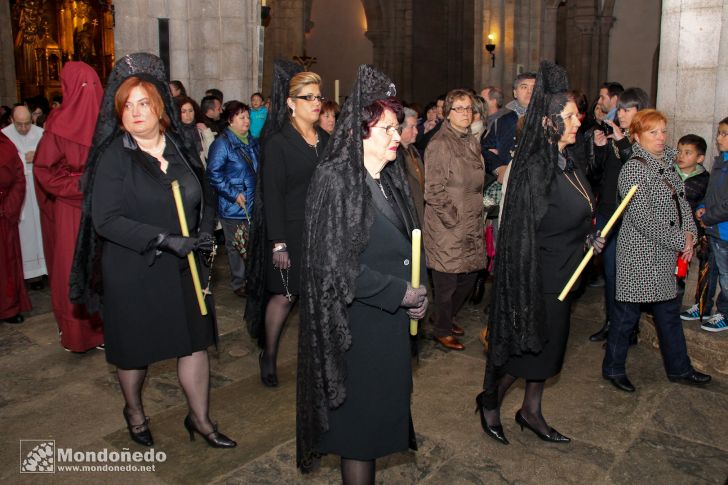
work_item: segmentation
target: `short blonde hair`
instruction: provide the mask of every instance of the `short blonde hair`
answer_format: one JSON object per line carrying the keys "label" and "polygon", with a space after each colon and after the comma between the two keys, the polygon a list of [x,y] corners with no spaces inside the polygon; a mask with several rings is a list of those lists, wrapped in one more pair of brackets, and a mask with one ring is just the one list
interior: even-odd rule
{"label": "short blonde hair", "polygon": [[309,85],[315,84],[320,86],[322,82],[321,77],[316,73],[309,71],[303,71],[293,76],[289,83],[289,89],[288,96],[292,97],[300,95],[304,88]]}

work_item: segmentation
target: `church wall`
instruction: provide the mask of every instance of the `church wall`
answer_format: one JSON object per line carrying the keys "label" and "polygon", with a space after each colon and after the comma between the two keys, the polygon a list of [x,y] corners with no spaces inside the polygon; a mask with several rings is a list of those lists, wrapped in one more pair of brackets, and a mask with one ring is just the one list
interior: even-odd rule
{"label": "church wall", "polygon": [[367,26],[364,8],[360,0],[315,0],[312,5],[311,18],[314,26],[306,37],[307,55],[317,57],[317,63],[310,68],[321,75],[323,82],[322,91],[324,96],[334,99],[334,80],[340,80],[340,100],[342,104],[356,78],[357,69],[360,64],[373,64],[373,49],[371,41],[365,37]]}
{"label": "church wall", "polygon": [[251,93],[258,90],[258,31],[260,24],[259,0],[127,0],[115,3],[116,15],[115,40],[116,60],[129,53],[144,51],[159,55],[158,18],[170,19],[170,78],[183,81],[190,96],[198,100],[203,96],[206,89],[215,87],[223,91],[226,99],[240,99],[247,102]]}
{"label": "church wall", "polygon": [[[655,0],[618,0],[615,4],[614,14],[615,20],[611,32],[609,47],[608,78],[601,81],[614,81],[619,82],[625,87],[639,87],[643,89],[654,99],[655,95],[652,84],[653,66],[653,59],[660,40],[660,23],[661,13],[660,2]],[[591,97],[597,93],[589,93]]]}
{"label": "church wall", "polygon": [[270,23],[265,29],[264,69],[263,78],[263,92],[265,96],[269,96],[271,91],[273,64],[274,60],[279,59],[292,60],[293,56],[302,56],[305,45],[305,38],[304,34],[305,26],[304,15],[306,11],[306,5],[304,0],[268,0],[267,5],[271,7],[271,16]]}
{"label": "church wall", "polygon": [[17,101],[15,67],[11,18],[9,2],[5,1],[0,1],[0,100],[0,104],[10,106]]}
{"label": "church wall", "polygon": [[663,0],[657,107],[665,113],[670,121],[668,125],[668,143],[674,145],[679,137],[688,133],[698,134],[708,141],[708,152],[706,156],[706,166],[710,166],[715,150],[715,137],[717,122],[728,115],[728,91],[725,87],[728,76],[728,4],[720,0],[705,0],[690,2],[682,2],[678,0]]}

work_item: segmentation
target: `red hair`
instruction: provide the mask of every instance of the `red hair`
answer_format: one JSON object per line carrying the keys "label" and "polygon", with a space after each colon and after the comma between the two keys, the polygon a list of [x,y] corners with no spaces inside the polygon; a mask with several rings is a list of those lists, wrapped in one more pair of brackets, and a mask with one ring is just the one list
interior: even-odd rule
{"label": "red hair", "polygon": [[667,124],[667,117],[661,112],[654,109],[645,109],[639,111],[635,114],[629,128],[632,139],[636,135],[640,135],[655,128],[660,122]]}
{"label": "red hair", "polygon": [[114,98],[115,112],[119,123],[123,129],[122,115],[125,109],[125,105],[133,89],[137,87],[143,88],[146,92],[150,101],[150,106],[151,110],[160,121],[160,133],[162,133],[170,126],[171,122],[164,108],[164,103],[156,87],[152,82],[144,80],[136,76],[131,76],[124,80],[117,90]]}

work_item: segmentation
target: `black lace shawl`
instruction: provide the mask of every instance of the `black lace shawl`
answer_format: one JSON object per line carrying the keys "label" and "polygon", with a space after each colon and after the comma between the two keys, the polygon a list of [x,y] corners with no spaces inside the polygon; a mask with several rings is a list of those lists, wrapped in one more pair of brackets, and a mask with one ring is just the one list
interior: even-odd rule
{"label": "black lace shawl", "polygon": [[557,170],[558,154],[557,142],[563,132],[563,121],[559,115],[567,101],[568,79],[564,69],[548,61],[542,61],[526,116],[521,138],[511,166],[497,244],[498,252],[495,262],[494,299],[489,316],[489,365],[497,368],[505,364],[511,355],[520,355],[528,352],[537,353],[542,350],[546,337],[546,330],[543,324],[543,301],[536,235],[536,231],[548,208],[548,195]]}
{"label": "black lace shawl", "polygon": [[178,115],[178,110],[169,90],[165,68],[161,59],[149,53],[128,54],[119,60],[108,78],[87,162],[81,183],[84,192],[80,225],[71,271],[69,296],[71,301],[78,304],[85,304],[91,313],[100,311],[103,292],[100,265],[102,245],[93,225],[92,218],[92,195],[95,175],[98,161],[109,145],[122,131],[115,113],[114,96],[121,83],[133,74],[153,83],[159,92],[165,105],[165,111],[172,123],[166,133],[191,164],[199,179],[203,176],[201,161],[190,141],[178,135],[182,130],[182,125]]}
{"label": "black lace shawl", "polygon": [[[366,171],[363,164],[362,110],[373,102],[396,94],[394,84],[372,66],[361,65],[350,96],[344,104],[333,135],[312,178],[308,191],[303,244],[297,387],[297,465],[305,472],[310,470],[318,457],[316,450],[321,436],[328,428],[328,413],[342,404],[346,399],[344,354],[351,345],[348,309],[354,298],[355,282],[360,270],[359,256],[368,243],[370,228],[374,218],[371,196],[366,184]],[[380,174],[406,194],[411,213],[416,214],[401,163],[391,162]]]}
{"label": "black lace shawl", "polygon": [[263,193],[263,170],[265,170],[264,145],[269,137],[279,131],[289,120],[289,112],[286,102],[289,92],[289,83],[291,78],[302,70],[301,66],[290,61],[277,59],[274,63],[274,72],[270,108],[262,131],[259,167],[254,196],[254,208],[250,230],[250,258],[246,267],[246,283],[247,295],[244,317],[250,336],[257,340],[259,346],[263,349],[265,336],[264,316],[266,303],[266,273],[265,266],[269,249],[265,220]]}

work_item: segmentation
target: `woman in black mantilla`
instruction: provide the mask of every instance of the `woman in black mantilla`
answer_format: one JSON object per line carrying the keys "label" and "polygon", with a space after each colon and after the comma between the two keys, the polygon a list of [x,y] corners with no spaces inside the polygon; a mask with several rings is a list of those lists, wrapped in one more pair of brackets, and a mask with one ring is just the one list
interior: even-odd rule
{"label": "woman in black mantilla", "polygon": [[[263,349],[259,357],[261,381],[266,387],[278,386],[277,371],[277,353],[282,329],[298,297],[301,274],[301,242],[305,212],[305,201],[309,182],[330,135],[317,126],[322,103],[320,75],[312,72],[298,72],[288,80],[286,66],[277,62],[274,92],[276,101],[264,133],[260,191],[261,206],[255,203],[256,211],[262,211],[252,230],[255,239],[253,253],[254,267],[247,283],[249,298],[245,317],[254,328]],[[280,123],[280,110],[285,112],[285,121]],[[271,131],[276,125],[280,127],[276,132]],[[264,333],[261,325],[264,320]],[[286,97],[281,96],[283,89]]]}
{"label": "woman in black mantilla", "polygon": [[[411,371],[410,359],[409,318],[422,318],[427,307],[426,288],[413,289],[408,282],[411,276],[411,231],[419,225],[403,168],[394,161],[400,141],[398,130],[402,115],[402,106],[394,97],[394,84],[371,66],[360,66],[357,80],[337,122],[332,141],[310,184],[304,233],[300,328],[298,354],[297,409],[297,465],[307,472],[319,454],[333,453],[341,456],[342,479],[345,484],[374,483],[375,459],[389,454],[416,447],[410,415]],[[423,278],[425,265],[421,263],[420,271]]]}
{"label": "woman in black mantilla", "polygon": [[567,444],[571,440],[548,425],[541,412],[541,405],[545,380],[558,374],[561,370],[568,337],[570,320],[570,295],[561,303],[558,296],[582,258],[586,248],[593,246],[598,254],[604,243],[603,238],[591,233],[594,200],[585,176],[574,163],[566,146],[573,144],[580,124],[576,104],[567,94],[568,82],[564,69],[544,60],[541,65],[508,181],[502,222],[499,231],[494,298],[489,323],[489,349],[483,391],[476,399],[482,426],[487,435],[504,444],[508,444],[500,420],[500,407],[506,391],[518,377],[526,379],[525,395],[521,408],[516,414],[516,423],[533,431],[542,440]]}
{"label": "woman in black mantilla", "polygon": [[[107,362],[115,366],[125,402],[123,413],[131,439],[144,446],[154,446],[142,399],[142,388],[150,363],[177,357],[178,377],[187,398],[189,412],[183,423],[192,440],[197,432],[213,447],[233,447],[237,444],[218,431],[209,418],[209,363],[207,348],[216,341],[213,299],[207,295],[208,316],[201,315],[193,287],[187,256],[192,251],[199,257],[213,251],[212,229],[215,211],[212,192],[203,175],[201,163],[193,147],[185,144],[179,136],[180,122],[168,88],[162,60],[150,54],[140,53],[126,56],[119,61],[108,80],[84,177],[84,203],[71,277],[71,300],[85,304],[93,311],[102,303]],[[179,182],[191,237],[182,237],[171,185],[173,179]],[[198,267],[203,268],[203,259],[198,257]]]}

